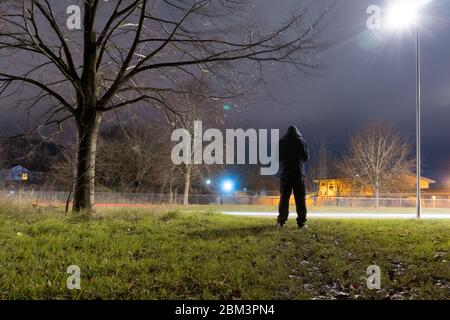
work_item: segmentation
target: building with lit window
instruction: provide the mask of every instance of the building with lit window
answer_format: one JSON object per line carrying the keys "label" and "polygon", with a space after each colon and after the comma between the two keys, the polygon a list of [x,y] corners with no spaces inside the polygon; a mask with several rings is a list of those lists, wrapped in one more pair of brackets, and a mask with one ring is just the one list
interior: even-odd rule
{"label": "building with lit window", "polygon": [[[359,183],[356,179],[346,178],[333,178],[329,179],[318,180],[314,181],[318,187],[316,188],[318,197],[347,197],[351,196],[364,197],[373,197],[374,193],[371,187]],[[412,175],[404,175],[391,185],[393,193],[401,193],[406,194],[414,192],[416,183],[416,177]],[[421,190],[429,190],[432,183],[433,185],[436,181],[422,176],[420,184]]]}
{"label": "building with lit window", "polygon": [[19,183],[23,184],[28,183],[35,183],[39,181],[42,177],[42,172],[35,172],[28,169],[19,165],[7,170],[0,170],[0,182],[4,185],[15,184]]}

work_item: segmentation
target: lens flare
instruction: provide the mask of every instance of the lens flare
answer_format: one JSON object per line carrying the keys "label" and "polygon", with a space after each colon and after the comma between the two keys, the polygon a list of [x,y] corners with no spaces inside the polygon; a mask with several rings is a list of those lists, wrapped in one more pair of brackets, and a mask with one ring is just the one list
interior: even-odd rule
{"label": "lens flare", "polygon": [[404,0],[400,1],[397,1],[389,5],[387,9],[386,16],[386,27],[393,30],[397,30],[406,28],[417,23],[418,19],[419,5],[421,4],[417,1]]}

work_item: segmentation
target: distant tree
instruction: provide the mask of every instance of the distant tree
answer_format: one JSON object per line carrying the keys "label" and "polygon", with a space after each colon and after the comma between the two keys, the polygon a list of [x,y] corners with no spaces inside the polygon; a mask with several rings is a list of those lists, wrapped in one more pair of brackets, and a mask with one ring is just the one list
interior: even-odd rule
{"label": "distant tree", "polygon": [[136,119],[124,125],[116,126],[100,135],[98,153],[98,161],[96,170],[98,182],[102,185],[115,188],[121,191],[132,192],[142,192],[160,183],[162,171],[168,169],[162,167],[164,163],[170,161],[170,144],[166,141],[170,141],[170,135],[168,125],[160,121],[145,122],[141,119]]}
{"label": "distant tree", "polygon": [[314,153],[314,145],[312,145],[310,149],[311,155],[311,159],[308,163],[308,166],[306,174],[306,184],[308,189],[317,193],[317,186],[320,186],[320,181],[327,179],[332,178],[334,166],[334,162],[331,158],[330,153],[327,147],[327,139],[325,135],[323,135],[320,140],[319,150]]}
{"label": "distant tree", "polygon": [[72,185],[74,181],[73,175],[74,173],[73,169],[74,165],[74,156],[75,150],[72,148],[64,148],[61,152],[60,160],[53,164],[51,169],[47,175],[47,181],[55,188],[65,190],[70,190]]}
{"label": "distant tree", "polygon": [[8,139],[0,141],[0,158],[2,162],[2,166],[10,167],[18,165],[21,165],[33,171],[41,171],[46,172],[51,168],[54,163],[58,161],[61,154],[61,146],[54,142],[51,142],[36,135],[36,136],[21,137],[13,140]]}
{"label": "distant tree", "polygon": [[415,162],[411,158],[411,148],[408,142],[395,131],[392,126],[382,123],[380,124],[372,124],[362,128],[351,138],[348,148],[348,152],[343,157],[340,168],[345,175],[349,178],[354,179],[364,185],[369,187],[373,190],[376,201],[375,206],[379,207],[379,201],[380,193],[388,191],[393,184],[405,174],[410,174]]}
{"label": "distant tree", "polygon": [[[211,128],[216,128],[221,129],[224,125],[227,117],[224,113],[222,99],[210,96],[213,91],[209,86],[206,79],[199,81],[192,81],[185,83],[180,83],[178,86],[180,94],[170,96],[172,100],[171,104],[175,106],[175,117],[173,120],[169,115],[168,120],[173,129],[183,129],[187,131],[191,137],[194,137],[195,122],[201,121],[204,130]],[[189,163],[175,167],[183,177],[183,205],[189,205],[189,195],[193,179],[200,178],[205,175],[211,176],[215,170],[214,165]],[[190,148],[191,152],[190,158],[193,159],[194,153],[194,139],[192,139]],[[237,97],[232,96],[230,99]]]}
{"label": "distant tree", "polygon": [[319,152],[318,171],[318,179],[321,180],[329,178],[329,167],[328,169],[329,161],[329,153],[327,147],[327,140],[325,135],[324,134],[321,138],[320,148]]}

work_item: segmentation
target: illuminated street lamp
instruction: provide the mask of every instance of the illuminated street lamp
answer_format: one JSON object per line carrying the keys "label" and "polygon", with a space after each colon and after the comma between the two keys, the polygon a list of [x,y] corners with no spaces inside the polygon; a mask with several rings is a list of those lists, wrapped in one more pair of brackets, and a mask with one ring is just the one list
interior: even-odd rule
{"label": "illuminated street lamp", "polygon": [[234,189],[234,183],[232,181],[228,180],[227,180],[223,182],[222,186],[222,190],[226,193],[231,193]]}
{"label": "illuminated street lamp", "polygon": [[411,26],[412,24],[417,26],[418,18],[419,5],[418,1],[412,0],[400,0],[394,2],[389,5],[387,9],[386,22],[385,21],[387,29],[396,30],[403,29]]}
{"label": "illuminated street lamp", "polygon": [[221,182],[221,197],[220,202],[222,206],[223,204],[223,199],[225,194],[228,195],[234,192],[235,188],[235,184],[232,180],[228,179]]}
{"label": "illuminated street lamp", "polygon": [[416,112],[416,169],[417,175],[416,198],[417,218],[420,219],[421,213],[421,191],[420,187],[421,177],[421,55],[420,48],[419,25],[419,7],[431,1],[425,0],[399,0],[390,4],[387,10],[386,25],[391,30],[395,29],[399,30],[414,25],[416,30]]}

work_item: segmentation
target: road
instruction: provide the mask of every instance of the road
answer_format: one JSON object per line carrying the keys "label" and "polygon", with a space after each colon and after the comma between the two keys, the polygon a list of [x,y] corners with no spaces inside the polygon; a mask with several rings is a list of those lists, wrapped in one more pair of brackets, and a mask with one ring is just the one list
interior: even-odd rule
{"label": "road", "polygon": [[[307,218],[318,218],[341,219],[416,219],[416,213],[309,213]],[[222,214],[238,216],[263,217],[275,217],[279,214],[275,212],[247,212],[227,211]],[[422,213],[422,219],[450,219],[450,213]],[[294,212],[293,217],[297,216]]]}

